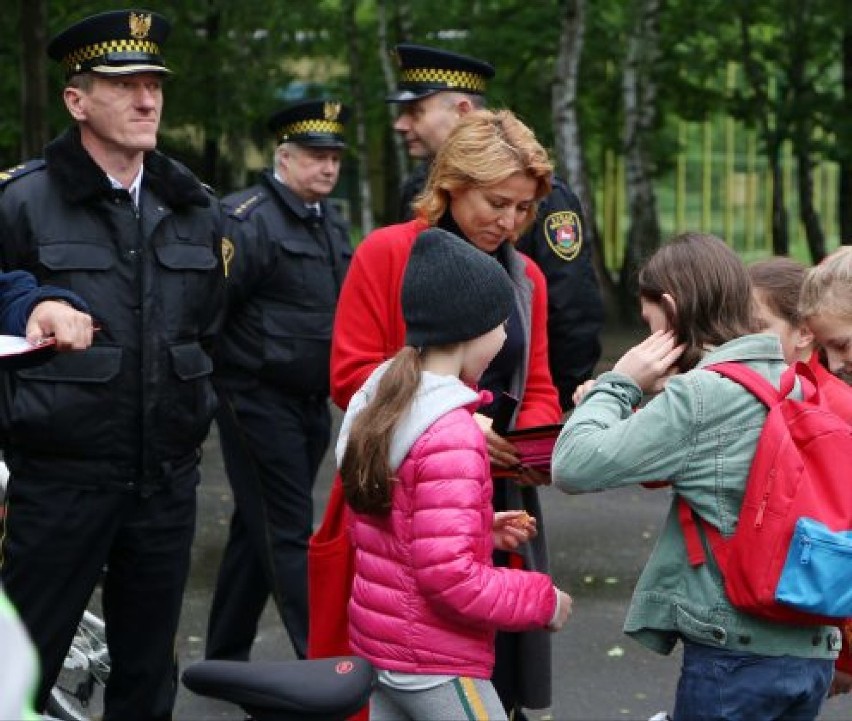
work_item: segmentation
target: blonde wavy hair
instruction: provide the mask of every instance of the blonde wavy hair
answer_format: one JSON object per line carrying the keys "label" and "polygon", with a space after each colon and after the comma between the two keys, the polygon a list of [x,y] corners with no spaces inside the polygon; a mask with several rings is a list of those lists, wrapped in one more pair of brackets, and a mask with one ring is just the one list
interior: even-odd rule
{"label": "blonde wavy hair", "polygon": [[452,192],[473,188],[489,188],[518,173],[536,181],[535,201],[528,211],[526,220],[512,241],[525,232],[534,221],[539,201],[552,190],[553,167],[547,152],[536,139],[534,133],[510,111],[482,109],[465,114],[443,144],[434,160],[424,189],[414,203],[415,213],[430,225],[436,225],[449,207]]}

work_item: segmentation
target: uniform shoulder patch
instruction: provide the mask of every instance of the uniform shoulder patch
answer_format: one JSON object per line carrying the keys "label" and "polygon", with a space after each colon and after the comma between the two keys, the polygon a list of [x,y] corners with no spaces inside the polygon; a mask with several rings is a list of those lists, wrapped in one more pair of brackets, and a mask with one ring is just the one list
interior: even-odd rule
{"label": "uniform shoulder patch", "polygon": [[19,165],[0,171],[0,188],[13,181],[45,166],[45,161],[42,159],[35,159]]}
{"label": "uniform shoulder patch", "polygon": [[267,195],[261,190],[250,195],[228,212],[230,216],[238,220],[246,220]]}
{"label": "uniform shoulder patch", "polygon": [[575,260],[579,254],[583,244],[582,229],[578,213],[567,210],[549,214],[544,220],[543,227],[545,236],[548,244],[555,254],[562,259],[569,262]]}

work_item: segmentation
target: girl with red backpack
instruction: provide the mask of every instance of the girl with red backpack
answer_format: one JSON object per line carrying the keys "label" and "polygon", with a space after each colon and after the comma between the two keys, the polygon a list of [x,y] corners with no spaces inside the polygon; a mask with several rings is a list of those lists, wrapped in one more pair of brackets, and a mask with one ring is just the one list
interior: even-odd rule
{"label": "girl with red backpack", "polygon": [[[567,422],[554,450],[552,472],[554,483],[567,493],[590,492],[665,478],[670,481],[675,495],[666,523],[636,587],[624,627],[626,633],[654,651],[668,655],[680,641],[683,645],[683,661],[673,713],[674,721],[754,721],[807,720],[816,718],[830,685],[841,640],[835,626],[798,625],[769,621],[737,609],[727,598],[723,579],[714,561],[691,567],[678,512],[678,496],[726,537],[733,535],[757,443],[767,414],[766,407],[744,387],[706,368],[713,363],[743,363],[777,387],[786,366],[778,335],[756,333],[749,276],[739,258],[718,237],[688,233],[675,238],[655,253],[642,269],[638,279],[642,314],[653,334],[625,354],[610,372],[600,375]],[[634,413],[644,396],[660,392]]]}

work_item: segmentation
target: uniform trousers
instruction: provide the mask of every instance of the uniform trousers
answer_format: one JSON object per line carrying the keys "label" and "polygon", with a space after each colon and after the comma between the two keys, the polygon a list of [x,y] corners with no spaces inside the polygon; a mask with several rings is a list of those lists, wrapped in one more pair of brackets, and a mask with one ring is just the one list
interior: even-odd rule
{"label": "uniform trousers", "polygon": [[89,478],[78,483],[12,474],[9,483],[4,534],[0,551],[0,577],[39,653],[42,671],[36,702],[41,711],[57,677],[79,621],[99,578],[103,575],[102,602],[112,668],[105,694],[104,721],[151,721],[171,719],[176,692],[175,644],[182,600],[188,574],[196,513],[196,489],[199,478],[197,459],[182,469],[174,469],[166,484],[148,495],[117,486],[94,486]]}
{"label": "uniform trousers", "polygon": [[220,443],[235,505],[211,608],[206,646],[206,658],[248,660],[264,607],[271,594],[298,658],[305,658],[307,650],[308,616],[307,589],[307,547],[313,524],[312,491],[316,475],[330,441],[330,413],[326,396],[295,397],[264,383],[248,389],[231,390],[220,387],[220,409],[217,416]]}

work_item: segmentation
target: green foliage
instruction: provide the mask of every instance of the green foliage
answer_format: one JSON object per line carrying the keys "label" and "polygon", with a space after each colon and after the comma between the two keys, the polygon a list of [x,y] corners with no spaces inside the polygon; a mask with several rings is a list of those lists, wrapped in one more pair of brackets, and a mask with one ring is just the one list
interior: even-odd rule
{"label": "green foliage", "polygon": [[[508,106],[533,127],[545,145],[552,146],[551,86],[565,0],[355,0],[355,38],[346,24],[345,0],[144,0],[143,6],[167,15],[174,27],[164,55],[175,74],[167,85],[162,144],[203,175],[209,167],[211,150],[218,154],[217,187],[223,193],[247,180],[247,172],[267,162],[273,146],[264,125],[269,114],[301,92],[339,96],[351,103],[352,80],[360,81],[367,101],[363,111],[371,179],[379,220],[387,219],[397,181],[391,145],[391,132],[380,61],[378,11],[382,1],[388,13],[388,45],[407,40],[431,44],[488,59],[498,70],[488,92],[491,106]],[[654,73],[659,89],[658,127],[652,148],[660,183],[670,183],[679,152],[700,156],[700,148],[680,146],[678,122],[699,123],[710,119],[717,128],[729,114],[749,128],[764,122],[783,139],[807,128],[815,159],[847,160],[852,152],[852,119],[843,108],[839,61],[842,36],[852,25],[849,0],[668,0],[661,6],[659,59]],[[592,185],[602,188],[606,151],[620,152],[622,125],[622,68],[635,0],[587,0],[585,44],[582,59],[578,108]],[[0,15],[0,61],[6,70],[0,77],[0,165],[19,162],[20,45],[18,23],[20,0],[10,0]],[[48,0],[48,36],[88,14],[128,6],[125,0]],[[62,79],[56,68],[50,67],[49,124],[53,134],[68,124],[68,116],[60,100]],[[750,58],[757,85],[745,83],[741,15],[746,20],[752,44]],[[360,52],[358,78],[348,72],[348,40],[355,39]],[[671,227],[671,205],[664,191],[661,204],[664,227]],[[692,189],[687,205],[699,212],[702,198]],[[349,176],[344,184],[354,197],[358,184]],[[354,152],[350,151],[345,170],[352,173]],[[740,62],[730,83],[730,60]]]}

